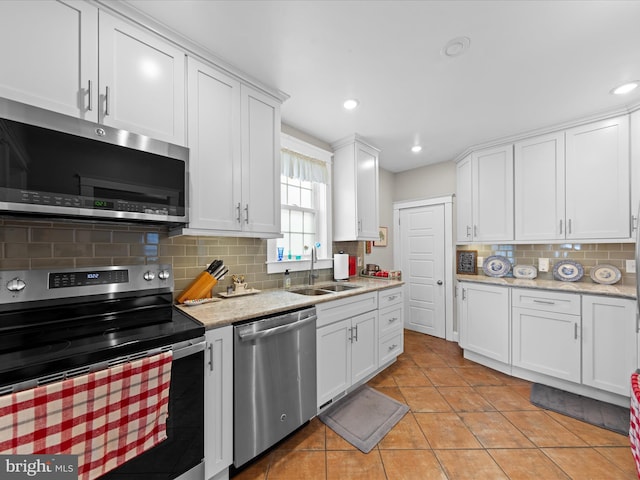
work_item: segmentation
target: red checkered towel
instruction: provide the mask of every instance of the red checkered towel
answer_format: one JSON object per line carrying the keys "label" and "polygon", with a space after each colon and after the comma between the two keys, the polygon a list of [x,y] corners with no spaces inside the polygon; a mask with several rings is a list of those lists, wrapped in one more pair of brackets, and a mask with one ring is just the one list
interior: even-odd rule
{"label": "red checkered towel", "polygon": [[640,396],[639,373],[635,372],[631,376],[630,416],[630,422],[629,437],[633,456],[636,464],[636,470],[640,479]]}
{"label": "red checkered towel", "polygon": [[54,383],[0,397],[0,454],[78,454],[79,480],[93,480],[147,450],[167,438],[166,432],[172,355],[171,351]]}

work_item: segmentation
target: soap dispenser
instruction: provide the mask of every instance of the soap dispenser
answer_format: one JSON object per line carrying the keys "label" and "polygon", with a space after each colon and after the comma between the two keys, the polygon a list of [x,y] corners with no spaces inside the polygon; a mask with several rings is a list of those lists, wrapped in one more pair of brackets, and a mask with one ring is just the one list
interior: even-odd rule
{"label": "soap dispenser", "polygon": [[291,277],[288,269],[286,269],[284,275],[284,287],[285,289],[289,289],[291,286]]}

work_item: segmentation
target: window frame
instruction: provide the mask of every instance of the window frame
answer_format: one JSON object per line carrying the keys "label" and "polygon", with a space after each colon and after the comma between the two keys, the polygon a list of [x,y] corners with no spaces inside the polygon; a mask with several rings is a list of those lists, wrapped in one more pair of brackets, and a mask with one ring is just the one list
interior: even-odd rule
{"label": "window frame", "polygon": [[[322,218],[316,218],[317,226],[316,235],[324,239],[320,240],[323,245],[324,256],[318,260],[314,268],[325,269],[333,267],[332,250],[332,171],[333,153],[285,133],[281,133],[281,147],[297,152],[303,155],[324,161],[327,167],[328,181],[326,188],[325,211],[315,209]],[[303,255],[301,260],[289,260],[285,257],[282,261],[277,261],[277,239],[267,239],[267,273],[283,273],[286,269],[291,272],[309,270],[310,255]]]}

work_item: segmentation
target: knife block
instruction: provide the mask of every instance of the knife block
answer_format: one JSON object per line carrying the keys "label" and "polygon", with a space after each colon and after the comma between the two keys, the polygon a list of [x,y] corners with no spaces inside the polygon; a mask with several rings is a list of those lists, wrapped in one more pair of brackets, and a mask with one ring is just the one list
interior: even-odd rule
{"label": "knife block", "polygon": [[211,289],[217,284],[217,280],[212,275],[206,271],[203,271],[190,283],[176,299],[178,303],[183,303],[187,300],[192,300],[204,298],[211,298],[212,296]]}

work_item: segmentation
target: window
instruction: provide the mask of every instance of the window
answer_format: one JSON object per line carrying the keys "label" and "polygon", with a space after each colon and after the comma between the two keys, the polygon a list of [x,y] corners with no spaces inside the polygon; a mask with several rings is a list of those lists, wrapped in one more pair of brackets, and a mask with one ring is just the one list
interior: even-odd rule
{"label": "window", "polygon": [[[331,268],[331,226],[330,203],[331,153],[283,133],[282,140],[283,163],[281,181],[281,226],[282,238],[268,240],[267,269],[268,273],[284,272],[285,269],[296,271],[309,269],[312,246],[320,244],[317,248],[318,256],[318,268]],[[278,262],[278,248],[282,248],[284,258]]]}

